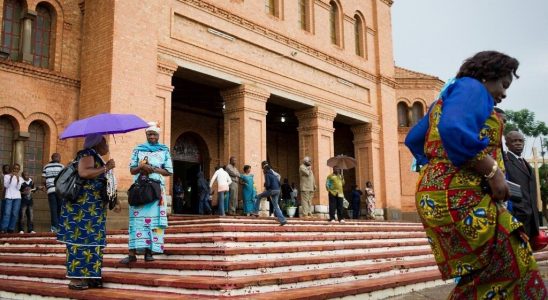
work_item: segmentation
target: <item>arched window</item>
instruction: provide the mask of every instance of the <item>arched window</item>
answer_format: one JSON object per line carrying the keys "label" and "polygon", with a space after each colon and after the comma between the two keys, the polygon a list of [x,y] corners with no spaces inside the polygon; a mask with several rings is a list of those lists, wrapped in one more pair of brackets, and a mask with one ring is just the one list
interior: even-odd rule
{"label": "arched window", "polygon": [[20,60],[21,28],[21,15],[24,7],[22,1],[18,0],[5,0],[4,3],[3,19],[2,30],[2,51],[9,53],[9,57],[13,60]]}
{"label": "arched window", "polygon": [[282,6],[282,1],[284,0],[265,0],[265,12],[271,15],[276,17],[281,18]]}
{"label": "arched window", "polygon": [[43,125],[40,122],[36,121],[31,123],[29,127],[29,133],[30,137],[25,144],[24,169],[28,174],[36,180],[39,178],[42,171],[44,159],[45,145],[45,130]]}
{"label": "arched window", "polygon": [[2,116],[0,119],[0,162],[3,166],[3,164],[12,164],[14,134],[15,129],[12,123],[8,117]]}
{"label": "arched window", "polygon": [[397,106],[398,118],[398,126],[401,127],[408,127],[409,125],[409,121],[408,112],[409,110],[407,104],[403,102],[399,102]]}
{"label": "arched window", "polygon": [[342,47],[342,21],[341,12],[342,12],[340,7],[336,1],[330,1],[330,35],[331,43]]}
{"label": "arched window", "polygon": [[424,114],[424,109],[423,104],[419,102],[415,102],[412,107],[411,111],[412,119],[411,125],[414,125],[420,121]]}
{"label": "arched window", "polygon": [[312,32],[313,14],[313,0],[298,0],[299,17],[298,21],[301,29],[310,32]]}
{"label": "arched window", "polygon": [[45,68],[49,68],[49,63],[51,52],[52,32],[53,16],[52,12],[50,8],[44,4],[39,4],[36,9],[37,15],[33,25],[33,65],[39,67]]}
{"label": "arched window", "polygon": [[354,29],[355,39],[355,51],[356,55],[363,57],[365,57],[365,24],[362,18],[359,14],[356,14],[355,17]]}

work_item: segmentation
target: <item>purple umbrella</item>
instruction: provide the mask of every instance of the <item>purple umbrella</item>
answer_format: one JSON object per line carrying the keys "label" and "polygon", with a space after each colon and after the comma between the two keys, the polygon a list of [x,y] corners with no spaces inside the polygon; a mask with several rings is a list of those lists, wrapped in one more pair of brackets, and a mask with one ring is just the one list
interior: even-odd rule
{"label": "purple umbrella", "polygon": [[96,133],[103,134],[112,134],[123,133],[149,127],[147,123],[138,116],[131,114],[116,114],[105,113],[86,118],[87,119],[78,120],[70,124],[63,132],[59,138],[63,139],[80,137],[84,137],[87,135]]}

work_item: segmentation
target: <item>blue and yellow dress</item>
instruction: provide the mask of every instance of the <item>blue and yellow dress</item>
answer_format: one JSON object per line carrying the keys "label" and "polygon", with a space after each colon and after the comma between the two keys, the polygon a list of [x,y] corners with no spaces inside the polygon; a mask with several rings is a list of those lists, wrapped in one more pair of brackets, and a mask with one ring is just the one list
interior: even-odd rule
{"label": "blue and yellow dress", "polygon": [[[164,176],[153,172],[149,177],[160,182],[162,190],[162,198],[147,204],[140,206],[129,206],[129,241],[128,245],[129,249],[141,251],[148,249],[156,253],[163,253],[164,249],[164,232],[168,225],[167,214],[167,207],[165,199],[165,183]],[[173,167],[170,153],[168,147],[162,144],[151,144],[147,142],[136,147],[133,152],[130,162],[130,168],[135,168],[146,157],[150,166],[164,169],[173,174]],[[137,180],[139,173],[133,177]]]}
{"label": "blue and yellow dress", "polygon": [[524,241],[518,233],[523,230],[522,225],[500,204],[493,201],[490,195],[481,188],[483,176],[473,170],[473,164],[489,155],[498,163],[499,168],[504,169],[501,150],[503,127],[501,119],[494,111],[494,100],[482,83],[473,78],[463,77],[455,81],[442,91],[440,99],[433,104],[429,112],[410,132],[406,139],[406,143],[422,168],[417,186],[416,206],[443,279],[461,277],[459,283],[451,293],[450,299],[546,299],[547,293],[528,242]]}
{"label": "blue and yellow dress", "polygon": [[[67,278],[101,278],[101,272],[103,256],[103,250],[106,245],[106,217],[107,209],[100,192],[105,189],[106,180],[103,174],[94,179],[86,180],[80,193],[76,201],[73,203],[69,201],[63,201],[61,208],[61,212],[59,222],[60,226],[57,235],[57,240],[66,244],[66,259]],[[86,149],[81,151],[77,155],[77,160],[87,156],[94,156],[95,168],[100,168],[105,164],[94,149]]]}

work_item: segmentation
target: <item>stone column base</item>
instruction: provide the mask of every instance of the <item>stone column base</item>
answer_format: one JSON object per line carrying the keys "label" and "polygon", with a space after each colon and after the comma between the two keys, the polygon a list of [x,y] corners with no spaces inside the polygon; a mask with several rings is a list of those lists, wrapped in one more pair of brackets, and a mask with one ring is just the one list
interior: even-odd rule
{"label": "stone column base", "polygon": [[386,218],[385,216],[386,221],[387,220],[401,220],[402,218],[401,211],[400,209],[390,208],[385,208],[384,210]]}

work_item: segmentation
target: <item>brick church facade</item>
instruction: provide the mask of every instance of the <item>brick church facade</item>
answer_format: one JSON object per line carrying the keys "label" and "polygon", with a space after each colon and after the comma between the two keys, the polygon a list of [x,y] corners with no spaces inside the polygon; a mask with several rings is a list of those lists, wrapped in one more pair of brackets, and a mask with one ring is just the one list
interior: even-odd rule
{"label": "brick church facade", "polygon": [[[394,66],[391,19],[392,0],[171,0],[145,1],[123,0],[0,0],[2,32],[0,55],[0,164],[19,163],[39,182],[42,167],[54,152],[62,153],[62,163],[67,163],[83,143],[80,139],[60,141],[58,137],[65,127],[75,120],[104,112],[136,114],[148,121],[159,121],[162,128],[161,141],[172,148],[176,177],[192,187],[196,171],[202,170],[210,177],[216,165],[227,164],[229,156],[235,156],[240,170],[245,163],[251,165],[258,188],[262,186],[261,161],[266,160],[286,179],[299,185],[298,165],[304,156],[311,156],[318,186],[314,201],[317,212],[327,212],[328,199],[324,184],[330,169],[325,162],[331,155],[344,154],[357,158],[358,166],[345,172],[348,188],[354,183],[363,189],[367,180],[375,186],[378,207],[383,209],[386,219],[415,219],[413,193],[416,175],[410,171],[411,157],[402,144],[409,127],[420,118],[443,84],[438,78]],[[118,162],[116,171],[122,191],[130,185],[131,177],[127,168],[132,147],[146,139],[143,131],[109,137],[110,156]]]}

